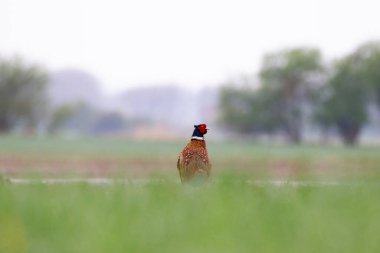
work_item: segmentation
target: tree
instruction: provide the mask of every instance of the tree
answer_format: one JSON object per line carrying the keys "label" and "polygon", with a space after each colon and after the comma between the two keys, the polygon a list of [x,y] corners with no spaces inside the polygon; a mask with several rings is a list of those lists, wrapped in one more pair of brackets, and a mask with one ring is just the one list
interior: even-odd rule
{"label": "tree", "polygon": [[248,86],[242,88],[231,85],[223,86],[220,93],[220,112],[221,110],[220,120],[226,127],[244,134],[250,134],[271,133],[278,129],[281,118],[278,114],[279,110],[276,96],[277,94],[265,88],[258,89],[256,90]]}
{"label": "tree", "polygon": [[52,113],[50,117],[50,122],[48,126],[48,131],[51,133],[55,134],[59,132],[69,120],[75,116],[82,105],[80,104],[67,104],[59,107],[55,109]]}
{"label": "tree", "polygon": [[127,124],[126,120],[123,115],[117,112],[105,112],[107,113],[102,113],[98,118],[92,127],[91,131],[92,133],[101,135],[104,134],[114,134],[121,133],[127,129]]}
{"label": "tree", "polygon": [[377,42],[370,42],[366,43],[361,46],[354,52],[353,56],[360,65],[357,66],[359,74],[361,79],[361,83],[365,85],[372,91],[375,96],[375,99],[380,109],[380,41]]}
{"label": "tree", "polygon": [[6,59],[0,59],[0,132],[6,132],[11,130],[17,126],[22,126],[28,128],[32,128],[37,125],[46,112],[46,106],[47,100],[45,90],[46,92],[47,75],[46,71],[37,65],[28,64],[18,58],[8,60]]}
{"label": "tree", "polygon": [[253,131],[253,124],[254,120],[252,115],[252,111],[251,98],[253,94],[253,91],[247,87],[248,88],[240,88],[236,87],[232,84],[222,86],[220,93],[220,122],[228,128],[241,133],[249,133]]}
{"label": "tree", "polygon": [[321,89],[320,94],[320,104],[315,114],[315,117],[318,123],[325,128],[336,127],[340,136],[346,145],[352,145],[356,144],[361,129],[367,120],[367,113],[366,111],[368,94],[368,90],[364,84],[363,77],[361,70],[362,61],[357,58],[355,54],[353,54],[335,63],[334,70],[329,79],[326,86]]}
{"label": "tree", "polygon": [[50,123],[48,127],[48,131],[53,134],[62,134],[66,133],[87,135],[88,134],[98,134],[96,135],[119,133],[124,131],[128,128],[127,121],[123,115],[117,112],[102,112],[84,103],[77,103],[75,104],[69,104],[63,105],[55,109],[50,118]]}
{"label": "tree", "polygon": [[277,106],[271,106],[279,111],[269,112],[279,116],[277,121],[279,129],[283,130],[291,142],[298,143],[302,141],[302,127],[305,116],[305,112],[304,108],[310,103],[313,93],[317,87],[321,85],[323,78],[323,70],[320,51],[316,49],[300,48],[285,50],[266,55],[264,58],[260,74],[261,81],[264,89],[272,95],[270,96],[277,100],[270,101]]}

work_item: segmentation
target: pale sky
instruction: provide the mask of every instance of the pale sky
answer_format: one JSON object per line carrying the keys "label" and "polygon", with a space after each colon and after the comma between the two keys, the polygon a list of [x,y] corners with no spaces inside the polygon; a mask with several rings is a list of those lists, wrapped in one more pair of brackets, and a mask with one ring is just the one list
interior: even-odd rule
{"label": "pale sky", "polygon": [[380,0],[263,0],[259,1],[227,0],[193,0],[189,1],[173,0],[97,0],[0,0],[0,54],[5,56],[20,55],[28,61],[42,64],[50,70],[55,71],[66,68],[76,68],[92,73],[103,85],[103,90],[111,94],[129,87],[159,83],[174,83],[190,87],[199,87],[219,84],[225,80],[244,74],[253,74],[258,71],[262,57],[266,53],[276,51],[287,47],[310,46],[319,48],[328,60],[341,56],[353,50],[363,42],[380,39]]}

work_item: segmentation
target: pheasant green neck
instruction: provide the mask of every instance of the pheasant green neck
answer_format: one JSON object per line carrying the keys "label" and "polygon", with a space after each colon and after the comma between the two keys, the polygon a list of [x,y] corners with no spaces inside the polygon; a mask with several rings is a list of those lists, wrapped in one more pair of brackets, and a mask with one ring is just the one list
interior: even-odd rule
{"label": "pheasant green neck", "polygon": [[198,128],[195,128],[192,135],[191,139],[200,140],[204,140],[204,135],[200,132]]}

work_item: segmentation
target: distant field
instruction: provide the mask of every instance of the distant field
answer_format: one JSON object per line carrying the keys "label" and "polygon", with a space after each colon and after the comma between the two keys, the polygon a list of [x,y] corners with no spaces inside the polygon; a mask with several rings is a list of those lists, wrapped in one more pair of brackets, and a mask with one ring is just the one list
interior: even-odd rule
{"label": "distant field", "polygon": [[[127,178],[166,178],[177,179],[176,162],[178,154],[188,140],[173,142],[163,142],[89,138],[75,139],[3,137],[0,140],[0,173],[10,177],[88,177]],[[213,166],[213,174],[216,178],[222,175],[229,174],[243,176],[250,179],[283,179],[302,180],[307,179],[320,180],[380,180],[380,147],[361,147],[347,148],[339,146],[312,146],[308,145],[292,146],[267,145],[243,142],[208,142],[208,148]]]}
{"label": "distant field", "polygon": [[[242,252],[288,253],[321,252],[380,252],[380,246],[380,147],[343,148],[339,147],[259,145],[254,143],[233,143],[209,142],[208,146],[213,165],[213,181],[202,187],[181,186],[175,166],[178,153],[187,141],[179,142],[143,142],[127,140],[94,139],[67,140],[54,138],[32,139],[13,137],[0,137],[0,174],[13,180],[21,179],[32,180],[28,183],[14,183],[0,179],[0,253],[51,253],[158,252],[215,252],[219,253]],[[85,179],[98,178],[108,183],[92,184],[77,180],[67,184],[53,183],[43,183],[43,179]],[[277,185],[265,182],[286,182]]]}

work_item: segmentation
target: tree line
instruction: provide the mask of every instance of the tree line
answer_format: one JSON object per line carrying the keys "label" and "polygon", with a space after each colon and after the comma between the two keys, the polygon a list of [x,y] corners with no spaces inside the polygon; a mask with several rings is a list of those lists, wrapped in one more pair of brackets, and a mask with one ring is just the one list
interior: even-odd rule
{"label": "tree line", "polygon": [[283,133],[291,143],[300,143],[303,139],[303,129],[306,122],[310,122],[326,132],[334,130],[338,133],[344,144],[353,145],[357,143],[360,132],[369,119],[368,107],[375,104],[380,111],[380,42],[369,42],[362,45],[348,55],[329,63],[324,62],[320,50],[315,48],[293,48],[267,54],[263,58],[261,68],[258,75],[259,83],[258,87],[254,85],[255,81],[246,81],[245,85],[232,81],[222,86],[220,93],[220,122],[224,127],[243,134],[268,134]]}
{"label": "tree line", "polygon": [[[327,133],[333,130],[337,132],[345,144],[350,145],[356,144],[363,126],[369,121],[370,117],[368,107],[375,107],[380,112],[380,42],[369,42],[362,45],[348,55],[331,62],[325,62],[319,49],[313,48],[292,48],[266,54],[263,58],[260,70],[258,74],[259,86],[256,80],[247,79],[244,85],[236,81],[229,82],[222,86],[219,99],[220,125],[239,133],[246,134],[283,134],[293,143],[299,143],[303,141],[305,124],[311,123]],[[52,132],[70,115],[71,109],[64,108],[51,113],[47,93],[49,73],[46,69],[35,64],[28,63],[19,58],[4,59],[0,57],[0,133],[16,129],[35,129],[40,125],[46,124],[50,117]],[[109,118],[102,117],[100,126],[108,128]],[[121,119],[116,119],[119,126],[124,124]]]}
{"label": "tree line", "polygon": [[70,132],[82,134],[101,134],[116,133],[124,130],[136,122],[128,121],[124,118],[122,114],[115,112],[104,112],[96,109],[82,102],[77,102],[53,107],[51,99],[48,94],[48,89],[50,74],[48,70],[37,64],[27,62],[19,57],[5,58],[0,58],[0,133],[16,132],[34,134],[37,130],[41,130],[46,133],[57,134],[64,132]]}

